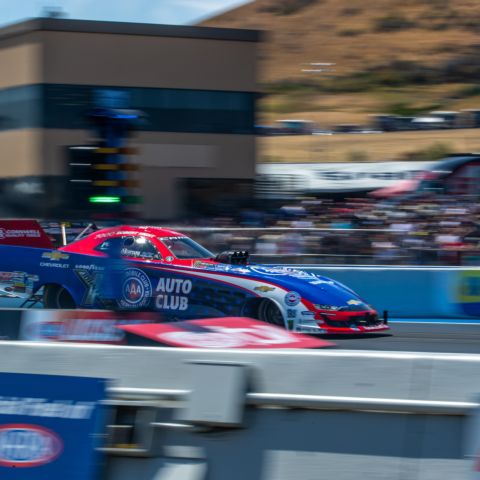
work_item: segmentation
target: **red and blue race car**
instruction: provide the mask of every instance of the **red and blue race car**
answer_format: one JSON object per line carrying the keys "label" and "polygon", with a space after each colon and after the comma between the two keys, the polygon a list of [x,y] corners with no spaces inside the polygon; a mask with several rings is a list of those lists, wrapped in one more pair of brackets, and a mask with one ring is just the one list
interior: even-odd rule
{"label": "red and blue race car", "polygon": [[142,311],[158,311],[168,320],[192,319],[231,316],[246,316],[284,327],[292,331],[315,334],[370,333],[386,331],[390,328],[378,315],[376,311],[349,288],[330,278],[293,268],[278,266],[249,264],[247,252],[225,252],[215,255],[188,237],[173,230],[157,227],[117,226],[96,231],[59,249],[5,245],[0,246],[0,275],[14,272],[25,276],[25,295],[43,291],[43,303],[46,308],[100,308]]}

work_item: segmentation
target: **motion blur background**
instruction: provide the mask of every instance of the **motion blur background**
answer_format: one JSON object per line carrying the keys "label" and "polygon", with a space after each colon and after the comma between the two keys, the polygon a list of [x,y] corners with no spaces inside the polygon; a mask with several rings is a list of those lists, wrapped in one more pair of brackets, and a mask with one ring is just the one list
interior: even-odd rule
{"label": "motion blur background", "polygon": [[[127,142],[133,153],[126,161],[136,164],[137,221],[230,228],[201,237],[215,251],[228,244],[260,254],[306,254],[305,259],[328,262],[478,265],[478,157],[464,154],[479,149],[480,108],[476,36],[480,6],[466,0],[438,0],[426,2],[393,2],[378,0],[367,7],[361,2],[339,2],[331,0],[260,0],[253,2],[144,2],[136,7],[86,1],[24,2],[17,6],[3,0],[0,36],[0,138],[2,215],[50,218],[89,217],[89,211],[77,212],[73,207],[68,147],[94,144],[95,138],[86,114],[93,108],[108,105],[141,111],[142,119]],[[239,233],[231,230],[231,226],[257,228]],[[290,227],[309,229],[294,233],[281,230]]]}
{"label": "motion blur background", "polygon": [[[112,412],[107,431],[87,437],[106,440],[104,478],[292,480],[319,478],[357,479],[360,471],[365,478],[423,480],[479,478],[480,414],[473,429],[472,414],[478,407],[480,288],[480,80],[480,2],[471,0],[139,0],[133,2],[106,0],[0,0],[0,218],[34,218],[59,234],[59,222],[72,220],[98,224],[127,223],[170,226],[190,236],[212,251],[249,250],[254,262],[297,265],[345,283],[380,312],[390,312],[390,334],[334,338],[335,349],[328,351],[243,352],[86,345],[0,341],[5,372],[112,378],[103,395]],[[14,408],[20,394],[46,396],[44,388],[20,378],[0,394],[13,396],[2,408]],[[94,343],[105,332],[81,309],[78,313]],[[23,438],[0,437],[0,450],[25,452]],[[39,309],[26,312],[56,325],[55,317],[73,313]],[[2,315],[19,325],[25,309],[3,308]],[[0,463],[0,470],[16,480],[18,470]],[[185,404],[203,407],[185,417]],[[82,464],[75,441],[71,458]],[[119,312],[101,313],[109,316],[113,329]],[[62,252],[45,252],[52,260]]]}

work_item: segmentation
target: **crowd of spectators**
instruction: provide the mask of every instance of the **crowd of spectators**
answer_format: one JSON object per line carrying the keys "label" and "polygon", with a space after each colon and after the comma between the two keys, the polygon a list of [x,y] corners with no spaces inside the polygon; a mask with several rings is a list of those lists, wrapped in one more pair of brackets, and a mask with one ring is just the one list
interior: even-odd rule
{"label": "crowd of spectators", "polygon": [[218,217],[209,223],[218,229],[208,233],[190,232],[193,236],[215,252],[232,249],[249,250],[254,259],[268,260],[271,255],[282,255],[287,262],[290,256],[294,262],[315,263],[387,264],[432,265],[480,265],[480,201],[471,197],[435,194],[435,196],[385,200],[369,198],[348,199],[341,201],[310,199],[298,200],[273,211],[247,210],[241,212],[240,218]]}

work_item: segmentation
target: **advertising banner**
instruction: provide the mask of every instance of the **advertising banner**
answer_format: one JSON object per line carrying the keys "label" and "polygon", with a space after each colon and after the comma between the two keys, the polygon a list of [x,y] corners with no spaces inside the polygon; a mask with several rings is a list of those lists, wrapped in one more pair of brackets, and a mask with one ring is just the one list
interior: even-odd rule
{"label": "advertising banner", "polygon": [[119,312],[88,310],[38,310],[25,310],[22,314],[22,321],[20,335],[20,340],[37,341],[52,341],[121,344],[125,344],[125,331],[116,328],[116,325],[129,324],[144,324],[162,320],[160,314],[152,312]]}
{"label": "advertising banner", "polygon": [[92,480],[97,478],[100,458],[96,450],[104,425],[102,408],[98,403],[105,398],[106,379],[28,374],[0,373],[0,479],[5,480]]}
{"label": "advertising banner", "polygon": [[[315,163],[301,164],[284,163],[280,164],[274,163],[265,163],[257,165],[257,179],[264,184],[270,182],[280,188],[291,188],[299,191],[322,192],[331,192],[373,190],[392,186],[401,181],[416,178],[418,174],[429,169],[436,162],[423,162],[400,161],[396,162],[370,162],[361,163],[357,162],[341,163]],[[275,194],[275,190],[270,193]]]}
{"label": "advertising banner", "polygon": [[263,349],[296,348],[316,348],[333,346],[333,344],[322,339],[302,334],[289,332],[283,328],[248,318],[236,317],[225,317],[223,318],[215,318],[158,324],[134,325],[125,325],[117,327],[132,334],[149,339],[154,342],[176,347],[197,348],[259,348]]}

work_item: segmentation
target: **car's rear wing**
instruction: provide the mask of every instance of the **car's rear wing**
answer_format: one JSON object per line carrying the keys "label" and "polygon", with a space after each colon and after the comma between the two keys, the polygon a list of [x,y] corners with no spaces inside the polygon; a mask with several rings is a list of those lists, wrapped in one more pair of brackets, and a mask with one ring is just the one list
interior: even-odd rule
{"label": "car's rear wing", "polygon": [[53,249],[58,247],[63,246],[91,233],[97,229],[96,225],[92,223],[80,222],[66,222],[40,221],[28,219],[0,219],[0,245],[22,246]]}
{"label": "car's rear wing", "polygon": [[51,249],[55,248],[53,241],[47,234],[37,220],[11,219],[7,220],[0,220],[0,245],[5,245],[31,247]]}

